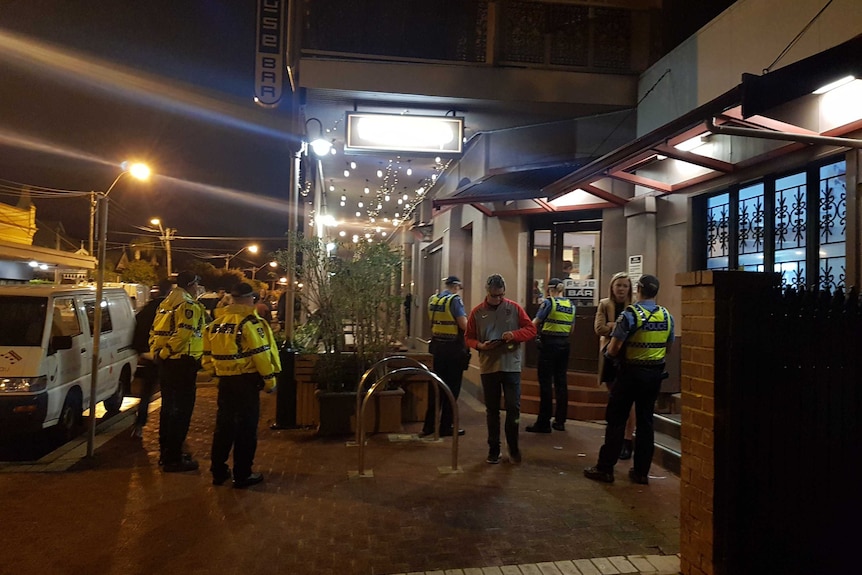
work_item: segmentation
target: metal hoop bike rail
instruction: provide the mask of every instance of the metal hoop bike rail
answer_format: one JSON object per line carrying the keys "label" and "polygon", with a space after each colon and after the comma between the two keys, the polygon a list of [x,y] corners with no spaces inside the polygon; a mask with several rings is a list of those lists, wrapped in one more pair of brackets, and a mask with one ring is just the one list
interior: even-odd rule
{"label": "metal hoop bike rail", "polygon": [[[391,356],[378,362],[363,375],[357,393],[357,431],[356,442],[358,449],[358,477],[365,477],[365,410],[371,398],[379,389],[383,389],[388,382],[393,379],[411,375],[420,375],[428,377],[438,384],[435,388],[435,400],[436,410],[434,439],[439,439],[439,426],[440,422],[439,403],[439,388],[443,389],[453,407],[453,421],[454,429],[459,429],[459,416],[457,403],[449,387],[423,364],[414,359],[403,356]],[[371,374],[384,364],[396,361],[406,361],[417,365],[397,369],[385,373],[373,383],[359,403],[365,382]],[[452,453],[452,471],[457,473],[458,447],[458,434],[453,432]]]}

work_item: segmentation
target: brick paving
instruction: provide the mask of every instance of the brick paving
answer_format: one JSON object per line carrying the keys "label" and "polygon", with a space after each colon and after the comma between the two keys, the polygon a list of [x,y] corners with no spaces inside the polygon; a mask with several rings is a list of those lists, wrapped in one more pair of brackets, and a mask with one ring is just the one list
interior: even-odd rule
{"label": "brick paving", "polygon": [[[465,392],[460,403],[465,436],[460,439],[460,473],[440,473],[451,464],[451,438],[436,442],[376,435],[369,437],[365,466],[374,477],[351,477],[358,467],[357,447],[348,447],[343,439],[322,439],[312,430],[269,431],[275,408],[274,397],[264,396],[256,466],[267,481],[246,491],[212,486],[206,469],[215,413],[216,388],[202,384],[199,391],[188,444],[203,466],[199,473],[161,474],[157,465],[157,417],[151,419],[142,441],[129,439],[130,416],[118,421],[113,439],[103,430],[94,461],[73,459],[67,472],[51,473],[48,466],[0,465],[0,483],[4,534],[0,541],[3,574],[110,574],[127,575],[162,573],[200,574],[384,575],[425,572],[449,575],[666,572],[678,571],[679,531],[679,480],[654,465],[650,486],[633,485],[627,478],[628,463],[619,464],[615,485],[598,484],[582,477],[582,468],[594,463],[604,428],[594,423],[568,422],[567,431],[545,435],[521,434],[523,464],[485,464],[486,448],[482,406]],[[417,432],[421,424],[407,424],[405,433]],[[534,416],[525,416],[522,429]]]}

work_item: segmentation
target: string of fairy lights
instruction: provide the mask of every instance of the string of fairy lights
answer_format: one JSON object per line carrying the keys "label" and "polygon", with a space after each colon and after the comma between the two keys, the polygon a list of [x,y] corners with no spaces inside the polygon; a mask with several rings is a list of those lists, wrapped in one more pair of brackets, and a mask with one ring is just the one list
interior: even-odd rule
{"label": "string of fairy lights", "polygon": [[[330,225],[337,223],[334,215],[336,204],[343,214],[352,212],[357,221],[362,220],[362,233],[354,233],[349,239],[347,230],[341,229],[337,234],[342,241],[363,242],[373,242],[378,235],[382,241],[402,224],[411,220],[413,214],[451,164],[452,160],[435,157],[429,175],[408,186],[401,183],[414,174],[413,160],[398,155],[381,163],[376,172],[376,182],[366,178],[359,199],[348,199],[347,189],[343,188],[339,194],[332,177],[321,186],[322,201],[321,215]],[[307,173],[299,192],[304,198],[313,195],[314,179]],[[346,179],[357,167],[356,161],[346,161],[343,174]],[[318,214],[312,209],[308,211],[309,225],[313,229]],[[332,127],[325,129],[326,137],[332,137],[338,130],[339,119]],[[329,153],[337,154],[334,144]]]}

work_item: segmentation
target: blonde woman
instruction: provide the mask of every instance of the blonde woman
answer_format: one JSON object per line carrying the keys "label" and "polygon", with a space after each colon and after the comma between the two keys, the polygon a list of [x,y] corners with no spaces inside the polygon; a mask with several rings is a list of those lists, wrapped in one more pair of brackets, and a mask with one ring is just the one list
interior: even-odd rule
{"label": "blonde woman", "polygon": [[[616,324],[616,320],[626,307],[632,304],[633,298],[633,293],[631,281],[627,273],[619,272],[612,276],[609,288],[609,297],[601,299],[597,308],[594,323],[594,331],[600,338],[599,369],[599,381],[607,385],[609,390],[612,386],[616,375],[614,365],[606,360],[601,352],[610,341],[610,335]],[[620,459],[625,460],[630,459],[632,455],[633,441],[632,441],[635,424],[635,416],[633,406],[626,423],[623,447],[620,454]]]}

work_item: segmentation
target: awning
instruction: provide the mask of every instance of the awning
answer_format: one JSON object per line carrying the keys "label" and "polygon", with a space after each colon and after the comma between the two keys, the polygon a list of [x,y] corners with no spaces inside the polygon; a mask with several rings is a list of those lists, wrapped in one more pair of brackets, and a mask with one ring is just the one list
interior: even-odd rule
{"label": "awning", "polygon": [[70,269],[80,269],[95,270],[97,260],[93,257],[47,248],[5,241],[0,240],[0,259],[6,259],[24,261],[34,261]]}
{"label": "awning", "polygon": [[[862,128],[862,115],[852,113],[818,130],[791,122],[792,114],[781,118],[780,106],[792,99],[811,95],[813,83],[832,78],[857,74],[862,60],[862,34],[836,47],[757,78],[744,74],[742,83],[711,101],[552,182],[541,193],[552,201],[575,190],[608,189],[607,180],[615,180],[652,189],[659,194],[673,193],[724,176],[774,157],[801,149],[809,144],[855,148],[862,147],[858,139],[841,138]],[[731,161],[709,150],[708,142],[740,137],[770,140],[775,142],[747,157],[740,154]],[[789,93],[782,86],[799,81],[800,74],[811,74],[812,78],[806,79],[804,92]],[[763,108],[766,104],[780,107],[775,110]],[[857,87],[859,91],[859,76],[855,75]],[[816,114],[810,114],[808,118],[821,118]]]}
{"label": "awning", "polygon": [[465,183],[448,196],[435,198],[432,202],[435,209],[445,205],[471,203],[477,203],[524,200],[544,197],[542,190],[546,185],[558,180],[578,168],[578,163],[566,163],[551,166],[522,170],[493,173],[478,181]]}

